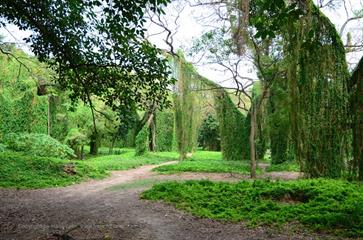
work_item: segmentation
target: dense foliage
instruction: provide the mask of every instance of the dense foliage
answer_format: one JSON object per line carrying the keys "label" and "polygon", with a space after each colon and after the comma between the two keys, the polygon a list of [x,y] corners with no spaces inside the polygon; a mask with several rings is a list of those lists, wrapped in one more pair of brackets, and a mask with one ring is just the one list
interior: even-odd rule
{"label": "dense foliage", "polygon": [[174,131],[174,113],[171,111],[164,110],[166,111],[159,112],[157,113],[156,118],[156,143],[157,151],[171,151],[173,147]]}
{"label": "dense foliage", "polygon": [[351,96],[350,101],[351,113],[353,129],[353,155],[354,159],[350,165],[351,174],[354,178],[358,175],[359,180],[363,180],[363,119],[363,95],[362,97],[363,89],[363,56],[353,73],[351,78],[349,82],[349,91]]}
{"label": "dense foliage", "polygon": [[214,151],[220,151],[220,136],[219,123],[217,119],[211,114],[209,113],[203,120],[200,127],[199,131],[198,140],[198,145],[201,147],[205,150]]}
{"label": "dense foliage", "polygon": [[228,183],[218,183],[207,181],[187,181],[183,183],[171,182],[158,184],[143,193],[142,198],[153,200],[163,200],[174,205],[178,208],[186,210],[197,216],[223,220],[236,221],[247,220],[251,225],[264,224],[280,225],[286,223],[298,222],[314,230],[326,231],[347,236],[363,237],[363,185],[337,180],[317,180],[301,180],[284,182],[256,181],[252,182],[246,181],[234,184]]}
{"label": "dense foliage", "polygon": [[271,87],[271,92],[270,96],[268,100],[267,111],[267,124],[270,142],[271,156],[271,160],[272,164],[279,164],[291,159],[293,156],[291,146],[290,134],[291,132],[290,126],[289,109],[288,94],[285,90],[287,87],[284,79],[277,79]]}
{"label": "dense foliage", "polygon": [[51,157],[62,158],[69,158],[75,156],[73,150],[66,145],[63,144],[48,135],[42,134],[29,134],[25,133],[21,134],[13,133],[6,135],[4,139],[4,143],[7,149],[11,150],[25,153],[31,156]]}
{"label": "dense foliage", "polygon": [[143,155],[147,153],[149,148],[149,129],[147,125],[146,124],[138,134],[137,134],[135,142],[135,156],[139,156]]}
{"label": "dense foliage", "polygon": [[[51,72],[33,58],[28,57],[23,51],[17,49],[13,46],[9,45],[1,44],[0,47],[5,48],[17,58],[21,58],[29,70],[18,63],[15,59],[2,54],[0,54],[0,73],[1,77],[0,86],[0,140],[5,135],[12,132],[19,133],[24,132],[47,133],[47,115],[48,101],[47,96],[37,96],[37,88],[38,78],[42,79],[46,79],[50,78]],[[57,126],[59,122],[55,119],[52,119],[52,125]]]}
{"label": "dense foliage", "polygon": [[223,159],[228,160],[244,160],[249,159],[249,150],[248,135],[249,133],[248,126],[250,126],[246,120],[246,117],[237,109],[235,105],[232,101],[227,92],[221,90],[217,92],[216,91],[215,96],[216,110],[220,127],[221,147],[223,155]]}

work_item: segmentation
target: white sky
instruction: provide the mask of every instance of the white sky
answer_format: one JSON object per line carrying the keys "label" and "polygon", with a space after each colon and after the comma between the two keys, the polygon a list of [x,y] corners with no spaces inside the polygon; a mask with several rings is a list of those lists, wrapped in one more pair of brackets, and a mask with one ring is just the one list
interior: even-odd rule
{"label": "white sky", "polygon": [[[208,16],[214,13],[210,9],[203,7],[192,7],[184,0],[174,1],[166,8],[166,15],[164,19],[173,33],[173,45],[175,50],[179,48],[187,50],[192,44],[194,39],[196,39],[204,33],[212,28],[204,21],[202,24],[201,16]],[[335,25],[339,32],[341,27],[346,20],[354,15],[354,11],[363,9],[363,0],[346,0],[346,11],[343,4],[334,11],[324,7],[322,10],[330,19]],[[0,28],[0,35],[5,36],[4,42],[14,42],[20,47],[29,52],[27,47],[23,40],[25,37],[29,36],[31,32],[27,31],[20,31],[15,25],[10,25],[5,28]],[[196,65],[199,73],[210,79],[220,83],[229,78],[229,75],[216,66],[217,65]],[[358,21],[353,21],[348,24],[343,35],[345,37],[347,32],[351,32],[354,40],[359,40],[362,45],[363,41],[363,19]],[[152,35],[160,32],[160,28],[153,24],[147,25],[150,35],[149,40],[161,48],[166,49],[170,49],[164,42],[166,34],[162,34]],[[256,78],[255,70],[250,62],[246,62],[241,74],[248,77]],[[351,68],[355,66],[359,59],[363,56],[363,52],[355,52],[357,53],[347,55],[347,60]],[[176,17],[180,11],[180,15],[175,25]],[[343,37],[344,42],[347,38]],[[188,60],[193,61],[190,57]]]}
{"label": "white sky", "polygon": [[[191,5],[179,0],[169,5],[166,12],[167,14],[166,19],[168,19],[168,27],[175,32],[174,40],[173,44],[175,48],[181,48],[187,50],[192,44],[194,39],[198,38],[205,32],[209,31],[212,27],[210,27],[211,22],[200,22],[201,16],[208,16],[213,14],[213,10],[208,9],[205,7],[189,7]],[[339,33],[341,27],[347,19],[354,16],[354,12],[363,9],[363,0],[345,0],[345,9],[343,2],[338,6],[333,9],[325,8],[321,8],[325,15],[326,14],[336,27]],[[216,65],[209,64],[200,66],[199,64],[196,66],[200,74],[225,86],[230,86],[234,83],[224,81],[231,77],[228,73],[222,70],[223,68]],[[356,21],[352,21],[348,23],[343,34],[343,41],[346,42],[346,34],[351,31],[353,38],[353,42],[359,42],[363,45],[363,19]],[[256,78],[256,71],[251,62],[246,61],[243,68],[241,70],[243,76],[252,78]],[[358,62],[363,55],[363,51],[347,54],[347,58],[350,68],[353,68]],[[171,49],[163,43],[165,36],[157,35],[149,38],[153,43],[162,48]],[[178,25],[174,24],[175,17],[177,14],[177,10],[182,8],[183,5],[184,7],[178,20]],[[150,32],[160,32],[160,28],[156,28],[155,26],[150,26]],[[192,62],[197,60],[190,58],[187,59]]]}

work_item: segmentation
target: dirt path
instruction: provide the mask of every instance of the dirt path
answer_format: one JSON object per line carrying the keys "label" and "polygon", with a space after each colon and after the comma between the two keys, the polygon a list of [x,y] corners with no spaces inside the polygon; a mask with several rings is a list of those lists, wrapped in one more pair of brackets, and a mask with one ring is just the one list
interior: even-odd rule
{"label": "dirt path", "polygon": [[[151,171],[156,165],[124,171],[115,171],[109,178],[99,181],[90,181],[68,187],[36,190],[14,190],[4,189],[0,190],[0,239],[77,239],[123,239],[127,240],[140,239],[184,240],[191,239],[316,239],[315,235],[305,235],[301,233],[293,233],[287,230],[280,234],[273,230],[266,228],[249,229],[241,223],[237,224],[225,223],[204,219],[199,219],[165,204],[139,200],[139,193],[144,189],[140,188],[136,189],[109,190],[110,187],[120,184],[148,178],[169,179],[195,179],[208,178],[216,180],[224,180],[235,181],[239,179],[229,174],[184,174],[168,176],[161,176]],[[175,162],[168,162],[169,165]],[[57,238],[54,234],[59,234]],[[63,234],[63,238],[59,236]]]}

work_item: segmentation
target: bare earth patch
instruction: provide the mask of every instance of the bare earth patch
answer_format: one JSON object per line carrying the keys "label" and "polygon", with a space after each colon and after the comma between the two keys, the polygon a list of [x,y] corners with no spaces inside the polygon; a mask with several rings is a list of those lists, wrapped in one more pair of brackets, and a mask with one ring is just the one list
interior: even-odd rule
{"label": "bare earth patch", "polygon": [[167,179],[208,179],[220,181],[237,181],[248,176],[210,173],[187,173],[171,175],[159,175],[151,170],[158,166],[152,165],[124,171],[114,171],[109,178],[98,181],[93,180],[76,185],[60,188],[33,190],[0,189],[0,239],[127,239],[161,239],[165,240],[184,239],[302,239],[314,239],[318,237],[332,240],[332,236],[322,236],[289,230],[288,226],[282,233],[267,227],[249,228],[242,223],[226,223],[205,219],[196,218],[187,213],[181,212],[166,204],[140,200],[139,195],[143,188],[113,191],[107,190],[112,186],[148,178]]}

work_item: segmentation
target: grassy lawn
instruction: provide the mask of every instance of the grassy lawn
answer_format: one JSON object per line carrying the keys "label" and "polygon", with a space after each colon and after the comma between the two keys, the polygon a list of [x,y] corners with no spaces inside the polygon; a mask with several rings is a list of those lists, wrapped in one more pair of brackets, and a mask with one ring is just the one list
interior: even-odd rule
{"label": "grassy lawn", "polygon": [[229,221],[247,221],[251,226],[266,224],[277,226],[281,226],[286,223],[300,223],[312,230],[323,231],[346,236],[363,237],[363,185],[339,180],[328,180],[317,179],[313,180],[300,180],[284,182],[277,181],[273,182],[260,180],[253,182],[245,181],[238,183],[219,183],[207,181],[166,182],[155,185],[149,190],[142,193],[142,198],[152,200],[162,200],[191,213],[196,216]]}
{"label": "grassy lawn", "polygon": [[135,152],[134,149],[122,149],[119,155],[107,155],[90,158],[85,160],[77,161],[88,165],[92,167],[97,168],[101,170],[125,170],[135,168],[144,165],[154,164],[158,164],[169,161],[177,160],[179,155],[175,152],[148,153],[143,156],[135,156]]}
{"label": "grassy lawn", "polygon": [[[144,156],[134,157],[135,153],[133,149],[123,149],[119,155],[102,155],[98,157],[89,158],[85,160],[65,160],[54,158],[44,157],[28,156],[23,153],[15,152],[6,152],[0,153],[0,187],[13,188],[42,188],[66,186],[80,182],[90,178],[102,178],[108,175],[107,171],[114,170],[125,170],[138,167],[144,165],[153,164],[157,164],[177,159],[178,154],[173,152],[165,153],[149,153]],[[71,163],[75,164],[75,174],[67,174],[64,170],[64,166]]]}
{"label": "grassy lawn", "polygon": [[101,178],[107,176],[106,172],[90,166],[81,162],[74,162],[75,166],[76,174],[67,174],[64,170],[64,165],[72,162],[68,160],[63,160],[55,158],[41,157],[27,156],[21,153],[13,152],[0,153],[0,187],[15,188],[41,188],[65,186],[73,184],[89,178]]}
{"label": "grassy lawn", "polygon": [[271,165],[265,169],[268,172],[283,171],[298,172],[300,171],[300,167],[297,162],[288,161],[280,164]]}
{"label": "grassy lawn", "polygon": [[192,157],[180,162],[177,164],[161,166],[153,170],[158,172],[166,174],[170,174],[182,172],[203,172],[236,173],[240,173],[245,174],[249,173],[249,162],[245,161],[246,162],[238,161],[228,161],[222,160],[221,152],[201,151],[196,151]]}

